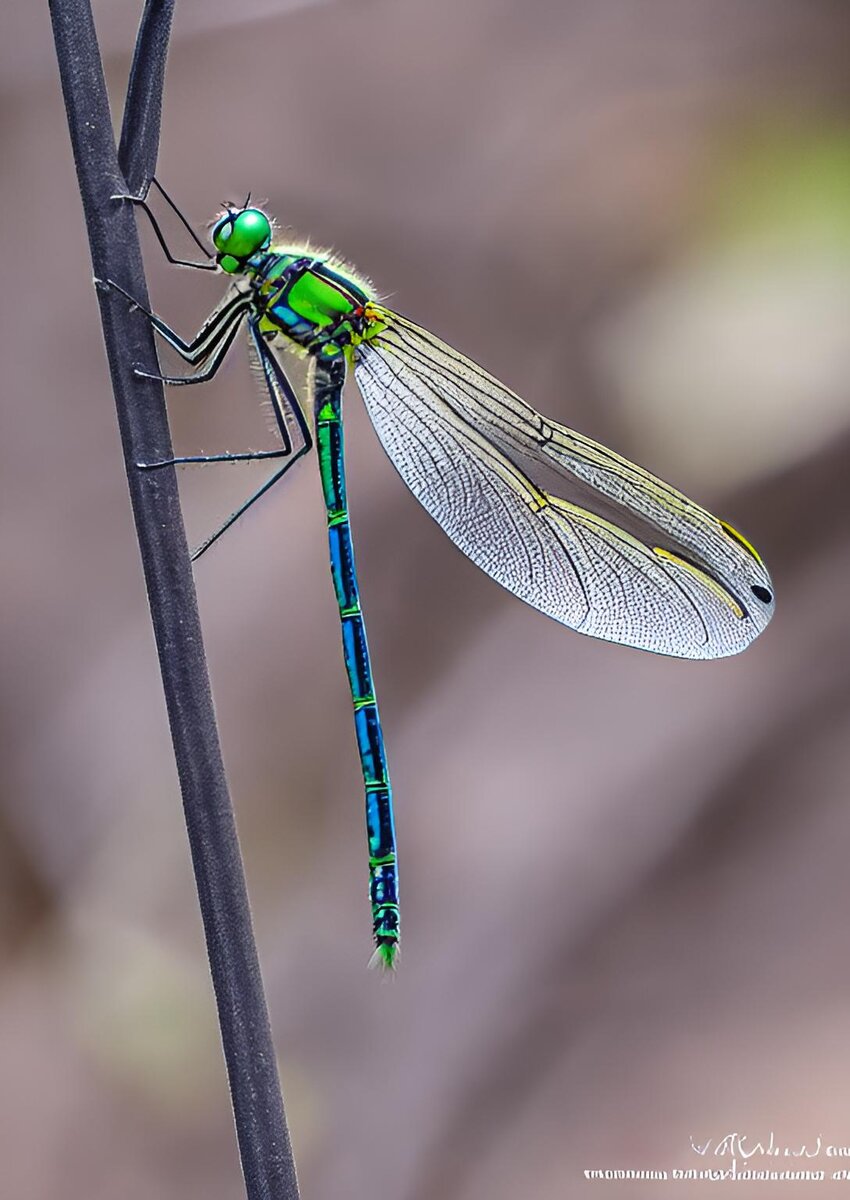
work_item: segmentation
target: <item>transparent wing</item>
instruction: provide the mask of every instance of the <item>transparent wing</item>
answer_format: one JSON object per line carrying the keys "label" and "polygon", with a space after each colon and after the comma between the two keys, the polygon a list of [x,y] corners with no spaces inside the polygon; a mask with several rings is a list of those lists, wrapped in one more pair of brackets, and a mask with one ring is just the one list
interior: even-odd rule
{"label": "transparent wing", "polygon": [[380,440],[406,484],[459,548],[494,579],[542,612],[583,633],[669,655],[701,660],[740,652],[763,630],[773,613],[773,585],[759,556],[740,534],[664,482],[601,445],[540,415],[478,366],[422,328],[387,310],[378,310],[385,329],[356,350],[355,377]]}

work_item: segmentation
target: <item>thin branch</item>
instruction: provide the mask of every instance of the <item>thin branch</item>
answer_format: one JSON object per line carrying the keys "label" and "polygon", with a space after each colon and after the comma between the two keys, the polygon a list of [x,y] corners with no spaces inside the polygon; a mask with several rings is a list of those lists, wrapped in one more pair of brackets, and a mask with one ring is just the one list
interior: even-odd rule
{"label": "thin branch", "polygon": [[[133,509],[158,652],[215,995],[248,1200],[297,1200],[298,1188],[284,1114],[235,825],[223,765],[203,647],[195,591],[173,468],[143,473],[135,464],[172,457],[162,386],[134,375],[134,365],[154,373],[158,370],[149,322],[113,290],[97,289]],[[172,6],[170,0],[148,0],[138,40],[122,135],[122,161],[132,178],[125,180],[119,166],[98,45],[88,0],[52,0],[50,5],[58,62],[96,279],[112,279],[146,305],[147,294],[132,204],[110,198],[144,186],[156,162],[162,87]]]}
{"label": "thin branch", "polygon": [[126,97],[118,153],[118,162],[130,193],[136,195],[145,190],[155,172],[160,133],[162,96],[174,0],[146,0],[136,44]]}

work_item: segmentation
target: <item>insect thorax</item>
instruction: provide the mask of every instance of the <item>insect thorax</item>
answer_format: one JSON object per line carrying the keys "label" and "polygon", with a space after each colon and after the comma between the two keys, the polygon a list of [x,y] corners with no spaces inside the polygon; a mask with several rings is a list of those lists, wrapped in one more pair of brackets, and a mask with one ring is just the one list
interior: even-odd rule
{"label": "insect thorax", "polygon": [[374,321],[368,309],[373,298],[368,284],[353,277],[328,258],[296,249],[257,254],[249,262],[247,271],[252,283],[261,332],[267,336],[281,335],[312,353],[333,358],[373,334]]}

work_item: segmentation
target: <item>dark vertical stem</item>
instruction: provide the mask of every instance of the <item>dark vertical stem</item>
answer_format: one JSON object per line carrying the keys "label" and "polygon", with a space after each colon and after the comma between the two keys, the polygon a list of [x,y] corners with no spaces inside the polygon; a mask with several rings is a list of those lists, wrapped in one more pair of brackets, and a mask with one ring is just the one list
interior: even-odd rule
{"label": "dark vertical stem", "polygon": [[163,86],[174,0],[146,0],[133,58],[124,110],[118,153],[118,162],[130,193],[136,196],[147,186],[155,171],[159,142]]}
{"label": "dark vertical stem", "polygon": [[[155,373],[157,364],[149,322],[116,293],[99,288],[98,296],[133,509],[155,634],[216,1001],[248,1200],[297,1200],[298,1188],[284,1114],[234,819],[223,766],[201,634],[196,598],[173,468],[143,473],[134,464],[172,455],[162,385],[134,375],[134,364]],[[89,0],[52,0],[50,6],[59,67],[96,279],[112,279],[145,303],[147,294],[132,205],[110,199],[128,188],[118,163],[101,63]],[[172,4],[151,0],[146,7],[136,53],[122,148],[136,185],[154,168],[158,138],[160,101]],[[141,139],[138,148],[128,144],[135,135]]]}

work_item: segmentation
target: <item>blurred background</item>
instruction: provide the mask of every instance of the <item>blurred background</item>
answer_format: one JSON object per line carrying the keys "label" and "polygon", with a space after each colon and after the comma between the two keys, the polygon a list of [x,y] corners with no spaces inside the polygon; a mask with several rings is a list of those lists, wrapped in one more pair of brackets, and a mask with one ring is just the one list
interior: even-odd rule
{"label": "blurred background", "polygon": [[[525,607],[465,561],[408,493],[383,455],[353,386],[347,400],[350,499],[361,582],[397,798],[406,945],[394,981],[366,971],[370,941],[362,796],[314,462],[307,460],[198,565],[197,584],[299,1172],[310,1200],[491,1200],[599,1195],[585,1169],[729,1167],[713,1150],[727,1133],[822,1153],[807,1165],[833,1170],[826,1146],[848,1146],[850,743],[848,475],[850,471],[850,10],[844,0],[373,0],[304,4],[186,0],[177,7],[158,174],[199,227],[250,189],[281,221],[358,264],[393,305],[471,354],[542,410],[637,459],[731,521],[760,548],[774,576],[777,618],[742,658],[690,665],[579,637]],[[242,1194],[201,932],[45,4],[11,2],[0,52],[3,243],[2,642],[0,685],[0,1195],[18,1200],[222,1200]],[[170,398],[175,443],[182,453],[242,449],[270,438],[242,350],[210,387]],[[153,303],[180,331],[193,332],[221,292],[222,280],[167,268],[142,221]],[[264,476],[249,467],[184,470],[181,479],[191,540],[197,542]],[[104,0],[95,6],[118,116],[140,5]],[[659,1184],[619,1183],[618,1197],[656,1196]],[[677,1183],[676,1196],[703,1196],[704,1183]],[[812,1184],[784,1184],[783,1196],[809,1195]]]}

